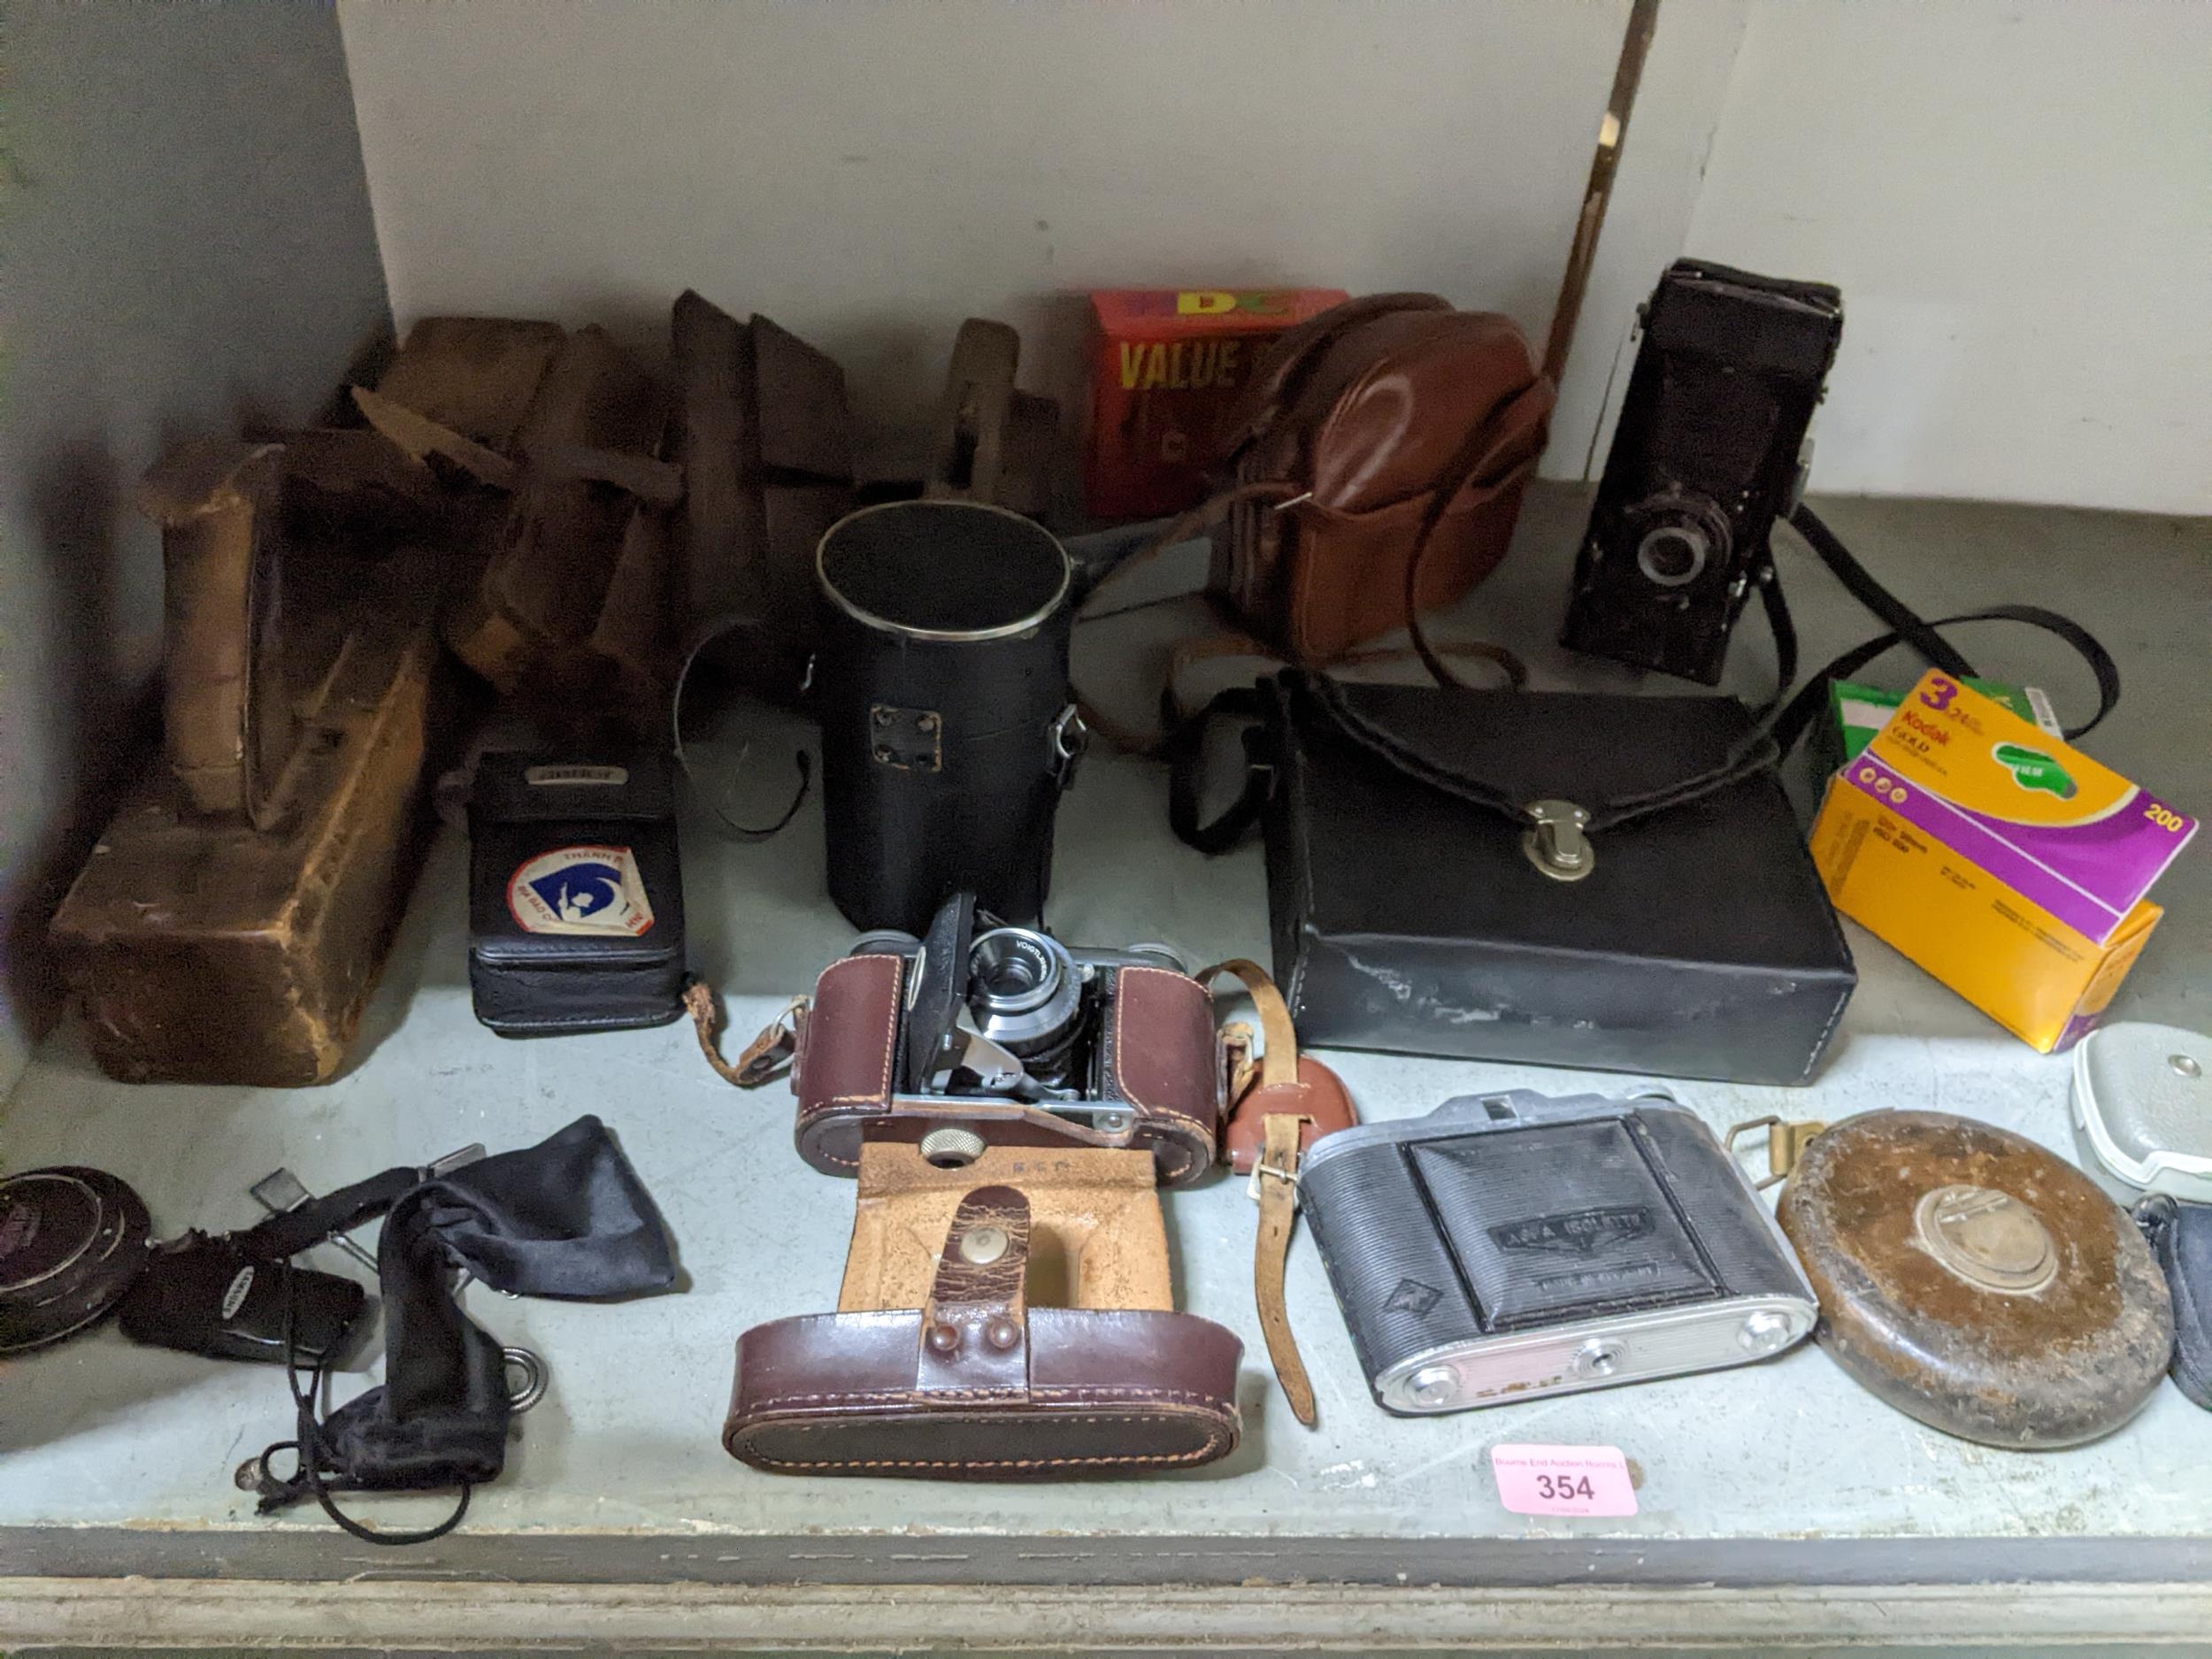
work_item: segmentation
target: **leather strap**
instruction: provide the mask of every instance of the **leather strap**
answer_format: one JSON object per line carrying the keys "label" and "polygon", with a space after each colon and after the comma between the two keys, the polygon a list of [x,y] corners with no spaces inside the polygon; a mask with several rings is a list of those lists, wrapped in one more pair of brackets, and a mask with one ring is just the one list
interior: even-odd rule
{"label": "leather strap", "polygon": [[[1446,514],[1455,507],[1479,507],[1521,484],[1535,472],[1542,446],[1507,468],[1502,462],[1509,447],[1532,431],[1540,431],[1556,399],[1556,388],[1540,376],[1470,433],[1468,447],[1442,476],[1445,480],[1432,495],[1418,526],[1407,562],[1403,605],[1411,649],[1439,685],[1468,688],[1445,664],[1426,636],[1418,605],[1419,582],[1437,530]],[[1525,681],[1525,670],[1516,675],[1508,669],[1516,688]],[[1517,665],[1517,659],[1499,649],[1498,660]]]}
{"label": "leather strap", "polygon": [[684,655],[670,695],[669,723],[673,758],[697,795],[729,833],[744,841],[763,841],[772,837],[791,822],[808,795],[811,781],[811,756],[803,749],[795,750],[793,757],[797,783],[788,804],[774,821],[763,826],[740,824],[724,810],[718,795],[710,795],[691,768],[685,748],[681,717],[685,690],[695,665],[707,648],[731,634],[762,632],[764,625],[752,617],[735,613],[716,618],[704,627]]}
{"label": "leather strap", "polygon": [[683,1006],[691,1019],[701,1051],[716,1073],[735,1087],[750,1089],[765,1084],[787,1068],[795,1052],[800,1025],[808,999],[796,997],[776,1020],[761,1031],[744,1049],[734,1065],[722,1058],[717,1041],[719,1020],[714,990],[706,981],[694,976],[687,979],[682,993]]}
{"label": "leather strap", "polygon": [[[1286,1265],[1295,1222],[1297,1171],[1302,1152],[1316,1130],[1342,1127],[1350,1118],[1349,1101],[1333,1074],[1299,1055],[1294,1022],[1286,1001],[1268,973],[1250,959],[1230,958],[1194,976],[1205,986],[1226,973],[1246,986],[1259,1019],[1263,1043],[1255,1076],[1242,1087],[1233,1087],[1235,1121],[1246,1126],[1251,1111],[1259,1112],[1260,1147],[1251,1167],[1259,1214],[1255,1243],[1254,1279],[1256,1305],[1275,1374],[1299,1422],[1311,1428],[1317,1420],[1313,1392],[1289,1322],[1285,1289]],[[1317,1102],[1336,1121],[1319,1125],[1303,1106]],[[1313,1079],[1325,1079],[1333,1095],[1323,1102]]]}
{"label": "leather strap", "polygon": [[1206,968],[1194,976],[1201,985],[1210,987],[1217,977],[1226,972],[1248,987],[1258,1016],[1264,1046],[1259,1059],[1259,1084],[1265,1088],[1288,1087],[1297,1082],[1298,1048],[1293,1019],[1280,992],[1266,972],[1250,959],[1233,958]]}
{"label": "leather strap", "polygon": [[962,1198],[940,1255],[929,1302],[925,1310],[915,1382],[918,1393],[947,1391],[970,1400],[985,1392],[1025,1397],[1029,1386],[1025,1293],[1032,1217],[1027,1196],[1012,1186],[995,1185],[975,1188]]}
{"label": "leather strap", "polygon": [[[1163,749],[1170,765],[1169,813],[1171,827],[1179,841],[1210,857],[1237,846],[1257,822],[1274,793],[1276,772],[1260,694],[1256,687],[1237,687],[1219,692],[1199,713],[1171,727]],[[1241,735],[1247,763],[1240,795],[1210,823],[1200,822],[1200,803],[1204,735],[1217,716],[1246,718]]]}
{"label": "leather strap", "polygon": [[[2095,728],[2117,703],[2122,687],[2116,663],[2098,640],[2072,618],[2040,606],[2002,604],[1927,622],[1887,591],[1853,556],[1814,511],[1801,502],[1788,520],[1845,588],[1890,626],[1890,630],[1840,655],[1801,687],[1773,723],[1778,747],[1786,753],[1820,712],[1830,680],[1849,676],[1897,644],[1909,644],[1930,665],[1959,678],[1978,678],[1979,672],[1937,630],[1969,622],[2005,619],[2034,626],[2061,638],[2085,660],[2097,684],[2099,704],[2088,721],[2063,728],[2062,735],[2074,741]],[[1778,665],[1785,691],[1795,674],[1795,641],[1778,583],[1770,578],[1762,594],[1778,639]]]}
{"label": "leather strap", "polygon": [[1271,1113],[1263,1119],[1263,1141],[1261,1159],[1255,1170],[1259,1212],[1255,1250],[1255,1294],[1263,1334],[1279,1382],[1298,1422],[1311,1429],[1317,1422],[1312,1387],[1289,1324],[1285,1293],[1286,1267],[1296,1211],[1296,1179],[1302,1119],[1288,1113]]}

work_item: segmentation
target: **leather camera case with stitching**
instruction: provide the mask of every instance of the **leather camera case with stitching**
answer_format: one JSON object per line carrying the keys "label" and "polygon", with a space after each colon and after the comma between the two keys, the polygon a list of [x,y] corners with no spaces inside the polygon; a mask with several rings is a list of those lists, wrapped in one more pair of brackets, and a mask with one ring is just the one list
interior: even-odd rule
{"label": "leather camera case with stitching", "polygon": [[[1236,507],[1217,539],[1210,587],[1250,630],[1297,662],[1326,662],[1407,622],[1408,571],[1418,528],[1438,488],[1455,489],[1424,554],[1413,602],[1425,611],[1454,602],[1489,573],[1507,553],[1526,480],[1544,446],[1554,396],[1517,325],[1502,314],[1460,311],[1436,296],[1392,293],[1348,301],[1288,331],[1275,342],[1227,422],[1229,469],[1238,488],[1261,493]],[[1471,444],[1486,452],[1487,465],[1456,476],[1454,457]]]}
{"label": "leather camera case with stitching", "polygon": [[[854,1244],[838,1312],[780,1319],[750,1328],[740,1337],[724,1445],[733,1456],[771,1472],[1027,1480],[1171,1471],[1217,1460],[1237,1447],[1242,1425],[1235,1396],[1241,1342],[1222,1325],[1173,1309],[1164,1225],[1148,1156],[1138,1151],[990,1149],[970,1169],[934,1169],[910,1147],[885,1142],[864,1148]],[[1058,1278],[1073,1306],[1031,1305],[1031,1284]]]}
{"label": "leather camera case with stitching", "polygon": [[1162,968],[1114,967],[1103,1071],[1110,1087],[1101,1105],[1125,1104],[1126,1122],[1118,1128],[1104,1126],[1119,1112],[1096,1112],[1089,1124],[1013,1100],[904,1094],[895,1085],[908,960],[893,955],[855,955],[834,963],[821,974],[810,1010],[802,1018],[793,1066],[797,1150],[817,1171],[849,1176],[856,1171],[862,1138],[917,1143],[933,1130],[966,1129],[995,1146],[1141,1148],[1153,1154],[1162,1186],[1185,1186],[1202,1176],[1216,1159],[1221,1102],[1218,1046],[1209,994],[1195,979]]}

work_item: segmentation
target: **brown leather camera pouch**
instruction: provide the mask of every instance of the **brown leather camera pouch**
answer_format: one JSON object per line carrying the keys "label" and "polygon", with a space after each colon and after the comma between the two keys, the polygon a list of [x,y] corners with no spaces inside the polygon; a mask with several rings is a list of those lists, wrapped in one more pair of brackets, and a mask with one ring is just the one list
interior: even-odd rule
{"label": "brown leather camera pouch", "polygon": [[798,1151],[811,1166],[826,1173],[853,1175],[860,1165],[862,1139],[943,1145],[965,1134],[995,1146],[1136,1148],[1154,1156],[1161,1185],[1184,1186],[1203,1175],[1214,1161],[1220,1108],[1217,1038],[1209,995],[1194,979],[1166,970],[1130,966],[1114,969],[1113,1002],[1102,1037],[1110,1096],[1086,1120],[1010,1100],[906,1095],[898,1088],[899,1027],[907,960],[892,955],[859,955],[834,963],[820,975],[810,1007],[799,1016],[793,1071]]}
{"label": "brown leather camera pouch", "polygon": [[1525,482],[1543,449],[1555,390],[1540,373],[1520,328],[1502,314],[1459,311],[1434,295],[1381,295],[1346,303],[1286,334],[1269,352],[1231,419],[1230,461],[1238,496],[1217,540],[1211,588],[1259,637],[1279,643],[1293,662],[1323,664],[1465,594],[1505,557]]}
{"label": "brown leather camera pouch", "polygon": [[[1556,388],[1540,373],[1519,326],[1502,314],[1459,311],[1434,295],[1386,294],[1346,302],[1284,334],[1263,357],[1227,423],[1228,483],[1115,568],[1091,592],[1081,619],[1115,614],[1095,602],[1110,586],[1170,546],[1210,532],[1214,551],[1207,591],[1232,631],[1181,646],[1171,659],[1164,702],[1173,730],[1179,671],[1198,657],[1238,654],[1310,667],[1399,655],[1358,648],[1401,626],[1408,631],[1409,650],[1440,684],[1463,684],[1445,658],[1478,657],[1517,688],[1526,672],[1514,655],[1486,641],[1431,642],[1422,616],[1460,599],[1506,556],[1523,495],[1545,445]],[[1084,716],[1094,731],[1124,749],[1156,746],[1086,701]]]}
{"label": "brown leather camera pouch", "polygon": [[1051,1479],[1116,1473],[1158,1473],[1211,1462],[1235,1448],[1241,1427],[1234,1394],[1241,1342],[1219,1325],[1173,1310],[1166,1245],[1151,1156],[1137,1150],[991,1148],[961,1168],[939,1168],[908,1145],[872,1142],[860,1149],[856,1221],[838,1313],[774,1320],[741,1336],[725,1448],[741,1461],[770,1471],[951,1479]]}

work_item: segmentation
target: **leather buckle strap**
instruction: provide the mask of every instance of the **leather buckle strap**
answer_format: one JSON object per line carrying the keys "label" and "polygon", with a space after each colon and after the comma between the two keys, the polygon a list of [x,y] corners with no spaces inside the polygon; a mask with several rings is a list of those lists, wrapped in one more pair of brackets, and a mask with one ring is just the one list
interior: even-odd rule
{"label": "leather buckle strap", "polygon": [[1312,1387],[1289,1323],[1285,1287],[1287,1256],[1295,1219],[1300,1139],[1306,1118],[1291,1113],[1277,1111],[1263,1118],[1263,1148],[1252,1171],[1260,1212],[1255,1243],[1255,1298],[1263,1336],[1279,1383],[1298,1422],[1310,1428],[1317,1425],[1317,1416]]}
{"label": "leather buckle strap", "polygon": [[723,1059],[717,1041],[719,1020],[713,987],[694,975],[687,979],[682,995],[683,1005],[691,1020],[701,1051],[716,1073],[735,1087],[750,1089],[762,1086],[787,1070],[795,1058],[810,999],[803,996],[794,998],[772,1022],[757,1033],[733,1064]]}
{"label": "leather buckle strap", "polygon": [[[1258,820],[1273,795],[1277,779],[1263,724],[1248,725],[1242,735],[1247,771],[1237,799],[1210,824],[1199,821],[1205,733],[1217,717],[1241,717],[1257,722],[1263,710],[1256,688],[1234,687],[1218,694],[1196,715],[1171,724],[1164,749],[1171,765],[1169,810],[1171,828],[1183,842],[1210,856],[1234,848]],[[1172,704],[1164,692],[1164,712],[1172,715]]]}

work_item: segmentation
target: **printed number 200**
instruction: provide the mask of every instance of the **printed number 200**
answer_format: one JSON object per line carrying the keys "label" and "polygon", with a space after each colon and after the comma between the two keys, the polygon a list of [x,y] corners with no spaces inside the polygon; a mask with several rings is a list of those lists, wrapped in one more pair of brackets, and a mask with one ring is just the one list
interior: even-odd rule
{"label": "printed number 200", "polygon": [[2157,826],[2170,833],[2180,833],[2185,821],[2182,816],[2162,804],[2154,803],[2147,809],[2145,816]]}
{"label": "printed number 200", "polygon": [[1549,1501],[1562,1501],[1576,1499],[1592,1500],[1595,1494],[1588,1477],[1558,1476],[1540,1472],[1536,1478],[1539,1496]]}

